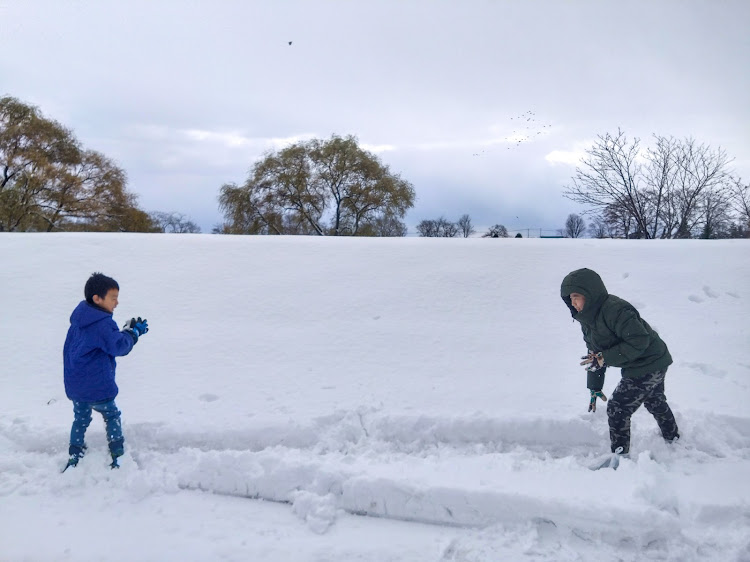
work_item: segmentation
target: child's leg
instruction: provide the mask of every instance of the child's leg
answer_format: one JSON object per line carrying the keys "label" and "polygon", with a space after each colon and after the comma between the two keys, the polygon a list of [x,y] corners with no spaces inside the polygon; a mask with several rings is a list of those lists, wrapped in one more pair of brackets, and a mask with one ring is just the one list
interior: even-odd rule
{"label": "child's leg", "polygon": [[110,452],[113,458],[122,456],[124,452],[124,441],[121,424],[121,413],[112,399],[108,401],[96,403],[92,404],[93,409],[102,414],[105,422],[108,443]]}
{"label": "child's leg", "polygon": [[629,454],[631,417],[643,402],[646,394],[645,389],[640,385],[639,380],[622,377],[607,404],[607,409],[611,446],[611,452],[615,452],[621,447],[621,454]]}
{"label": "child's leg", "polygon": [[91,407],[89,403],[73,401],[74,419],[71,430],[70,438],[69,455],[82,456],[85,449],[84,439],[86,431],[92,419],[91,412]]}
{"label": "child's leg", "polygon": [[655,418],[663,436],[666,441],[670,442],[679,437],[678,429],[675,418],[666,400],[664,385],[664,380],[666,373],[666,369],[660,373],[659,382],[654,387],[650,395],[645,399],[644,404],[646,408]]}
{"label": "child's leg", "polygon": [[608,403],[607,409],[610,431],[611,447],[612,453],[622,446],[622,453],[626,455],[629,451],[630,437],[630,421],[633,414],[663,381],[664,371],[656,371],[638,379],[623,377],[620,381]]}

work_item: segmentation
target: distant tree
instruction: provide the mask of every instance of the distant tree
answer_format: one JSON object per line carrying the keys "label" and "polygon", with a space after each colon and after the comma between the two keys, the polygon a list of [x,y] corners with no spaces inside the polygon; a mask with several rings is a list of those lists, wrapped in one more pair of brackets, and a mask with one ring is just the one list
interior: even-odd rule
{"label": "distant tree", "polygon": [[727,238],[750,238],[750,226],[747,226],[741,223],[733,223],[729,225],[728,234]]}
{"label": "distant tree", "polygon": [[416,227],[417,231],[421,237],[454,237],[459,233],[459,229],[458,225],[448,220],[444,217],[441,217],[435,220],[423,220]]}
{"label": "distant tree", "polygon": [[484,238],[508,238],[509,234],[507,228],[503,225],[497,224],[489,228],[489,229],[486,233],[481,236]]}
{"label": "distant tree", "polygon": [[573,212],[567,216],[564,230],[562,230],[561,235],[571,238],[577,238],[582,237],[586,230],[586,224],[583,218]]}
{"label": "distant tree", "polygon": [[740,178],[733,178],[730,184],[729,193],[730,202],[738,217],[739,222],[744,224],[746,229],[750,229],[750,184],[744,184]]}
{"label": "distant tree", "polygon": [[458,226],[464,238],[468,238],[469,237],[476,232],[473,227],[471,219],[468,214],[463,214],[460,218],[457,223]]}
{"label": "distant tree", "polygon": [[160,212],[156,211],[149,214],[151,219],[161,232],[168,233],[200,233],[201,229],[198,225],[181,213],[173,212]]}
{"label": "distant tree", "polygon": [[374,155],[360,148],[354,136],[340,137],[335,135],[327,140],[315,139],[294,144],[279,151],[266,153],[253,167],[247,180],[242,186],[227,184],[221,188],[219,201],[225,220],[224,230],[229,233],[252,234],[377,235],[383,225],[403,218],[408,209],[414,205],[415,193],[412,185],[395,174]]}
{"label": "distant tree", "polygon": [[589,224],[588,228],[588,232],[591,237],[599,239],[612,238],[614,237],[611,231],[611,227],[604,218],[600,216],[596,216]]}
{"label": "distant tree", "polygon": [[732,221],[731,212],[731,204],[729,198],[715,191],[707,191],[700,200],[698,207],[698,211],[702,218],[702,228],[699,237],[703,239],[717,239],[728,238]]}
{"label": "distant tree", "polygon": [[109,159],[96,151],[84,149],[71,131],[57,122],[43,116],[38,108],[23,103],[13,97],[1,97],[0,103],[0,231],[113,230],[117,231],[150,230],[154,226],[139,213],[144,213],[137,206],[137,197],[126,189],[126,174]]}
{"label": "distant tree", "polygon": [[395,216],[388,214],[384,214],[374,219],[371,223],[365,225],[362,230],[362,235],[368,236],[385,237],[403,237],[407,235],[408,229],[405,223]]}
{"label": "distant tree", "polygon": [[522,234],[520,232],[516,234],[515,238],[523,238]]}
{"label": "distant tree", "polygon": [[619,129],[616,135],[606,134],[598,138],[565,190],[565,196],[577,202],[588,205],[601,212],[612,228],[617,227],[623,237],[652,238],[684,238],[696,235],[705,227],[705,220],[710,217],[701,208],[707,197],[714,203],[727,198],[730,178],[728,171],[729,158],[722,149],[715,150],[690,138],[682,140],[654,135],[654,147],[642,151],[639,139],[629,141]]}

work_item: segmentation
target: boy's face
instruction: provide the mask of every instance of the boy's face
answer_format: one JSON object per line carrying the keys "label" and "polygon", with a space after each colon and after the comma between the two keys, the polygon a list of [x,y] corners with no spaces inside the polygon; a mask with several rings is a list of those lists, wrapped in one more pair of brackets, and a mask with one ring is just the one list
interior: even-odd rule
{"label": "boy's face", "polygon": [[93,302],[110,313],[112,313],[118,304],[119,290],[117,289],[110,289],[107,293],[103,299],[97,295],[93,295]]}
{"label": "boy's face", "polygon": [[576,293],[571,293],[570,296],[571,301],[571,305],[576,309],[576,311],[580,313],[583,309],[585,305],[585,298],[582,294]]}

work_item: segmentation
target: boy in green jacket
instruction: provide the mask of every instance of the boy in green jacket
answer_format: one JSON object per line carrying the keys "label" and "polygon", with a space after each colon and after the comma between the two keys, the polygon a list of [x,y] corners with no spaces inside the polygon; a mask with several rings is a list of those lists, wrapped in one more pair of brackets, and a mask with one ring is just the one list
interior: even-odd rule
{"label": "boy in green jacket", "polygon": [[584,268],[572,272],[566,276],[561,285],[561,296],[575,320],[579,321],[589,353],[581,364],[587,366],[588,376],[587,385],[591,393],[589,411],[596,411],[596,398],[607,400],[602,391],[606,366],[620,367],[622,376],[607,406],[612,453],[628,454],[630,443],[630,419],[642,403],[654,417],[665,440],[670,443],[679,437],[677,425],[664,393],[664,381],[667,369],[672,362],[667,346],[630,303],[614,295],[608,293],[600,277],[596,272]]}

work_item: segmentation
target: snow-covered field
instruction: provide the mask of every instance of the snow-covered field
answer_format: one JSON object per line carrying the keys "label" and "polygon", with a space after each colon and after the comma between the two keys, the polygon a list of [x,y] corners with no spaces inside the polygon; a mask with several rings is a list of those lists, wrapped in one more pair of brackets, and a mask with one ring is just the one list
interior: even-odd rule
{"label": "snow-covered field", "polygon": [[[750,241],[644,241],[437,239],[354,239],[188,235],[1,234],[0,247],[0,561],[176,560],[371,561],[750,560]],[[633,418],[632,456],[616,470],[589,471],[588,465],[609,449],[606,409],[587,414],[588,394],[579,358],[585,351],[580,332],[558,295],[561,280],[569,271],[582,267],[598,270],[610,292],[631,301],[668,344],[675,361],[666,378],[667,395],[683,435],[678,445],[666,447],[651,416],[642,407]],[[62,474],[73,410],[63,390],[61,352],[70,313],[82,298],[84,281],[95,270],[115,277],[122,287],[115,320],[146,316],[152,330],[117,364],[127,452],[119,471],[108,470],[103,425],[96,416],[87,437],[90,451],[79,467]],[[604,390],[609,395],[619,379],[619,370],[610,368]]]}

